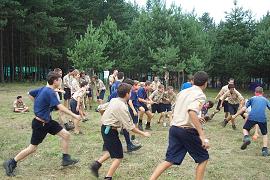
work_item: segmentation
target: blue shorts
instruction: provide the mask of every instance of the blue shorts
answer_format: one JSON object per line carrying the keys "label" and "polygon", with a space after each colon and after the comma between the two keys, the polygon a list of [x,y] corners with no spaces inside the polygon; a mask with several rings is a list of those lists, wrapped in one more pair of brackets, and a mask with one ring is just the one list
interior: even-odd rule
{"label": "blue shorts", "polygon": [[92,93],[92,89],[90,88],[88,89],[89,93],[86,95],[89,97],[93,97]]}
{"label": "blue shorts", "polygon": [[260,128],[262,135],[266,135],[268,133],[267,126],[267,122],[260,122],[249,120],[247,120],[243,127],[243,129],[247,129],[245,130],[250,131],[250,129],[252,129],[257,123]]}
{"label": "blue shorts", "polygon": [[72,98],[70,101],[70,108],[73,113],[77,115],[79,115],[79,111],[76,110],[77,105],[77,101],[76,100]]}
{"label": "blue shorts", "polygon": [[237,113],[239,106],[239,104],[232,104],[228,103],[227,107],[228,105],[228,111],[230,114],[231,115],[235,115]]}
{"label": "blue shorts", "polygon": [[[132,118],[134,124],[138,124],[138,116],[134,116],[132,109],[129,107],[129,111]],[[134,107],[137,113],[138,113],[138,109],[135,107]]]}
{"label": "blue shorts", "polygon": [[198,133],[196,129],[192,128],[188,129],[181,128],[174,126],[172,126],[169,131],[169,144],[166,155],[166,161],[172,163],[176,165],[180,165],[182,162],[187,152],[188,152],[190,156],[194,159],[196,163],[201,163],[209,159],[209,155],[207,150],[206,150],[202,147],[202,143]]}
{"label": "blue shorts", "polygon": [[162,113],[163,112],[168,112],[172,111],[172,105],[170,104],[161,104]]}
{"label": "blue shorts", "polygon": [[151,105],[152,113],[157,113],[155,112],[159,113],[163,112],[162,109],[162,104],[153,104]]}
{"label": "blue shorts", "polygon": [[103,100],[105,95],[105,90],[101,90],[99,93],[99,96],[97,96],[97,99],[99,99]]}

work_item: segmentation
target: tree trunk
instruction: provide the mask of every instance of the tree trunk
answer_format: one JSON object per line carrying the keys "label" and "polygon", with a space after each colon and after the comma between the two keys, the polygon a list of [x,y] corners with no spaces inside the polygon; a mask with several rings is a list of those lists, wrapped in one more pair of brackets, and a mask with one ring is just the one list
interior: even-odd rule
{"label": "tree trunk", "polygon": [[[34,68],[37,68],[38,64],[37,54],[35,54],[34,57]],[[34,72],[34,82],[37,82],[37,72]]]}
{"label": "tree trunk", "polygon": [[4,81],[4,71],[3,56],[3,29],[1,29],[0,32],[0,37],[1,41],[0,48],[0,82],[3,83]]}
{"label": "tree trunk", "polygon": [[11,64],[10,68],[11,82],[13,82],[15,78],[15,69],[14,54],[14,26],[12,23],[11,28]]}
{"label": "tree trunk", "polygon": [[18,34],[20,35],[20,42],[19,57],[19,73],[18,71],[19,78],[18,76],[19,81],[22,81],[23,77],[22,79],[22,69],[23,71],[22,64],[23,60],[22,59],[22,46],[23,42],[22,37],[22,33]]}

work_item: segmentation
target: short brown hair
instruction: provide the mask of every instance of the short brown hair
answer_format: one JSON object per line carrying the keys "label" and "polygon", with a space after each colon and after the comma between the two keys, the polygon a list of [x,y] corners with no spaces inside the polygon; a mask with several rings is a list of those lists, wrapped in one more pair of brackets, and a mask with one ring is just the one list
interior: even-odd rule
{"label": "short brown hair", "polygon": [[54,71],[54,72],[58,73],[63,71],[59,68],[55,68]]}
{"label": "short brown hair", "polygon": [[158,87],[158,89],[160,89],[164,88],[164,85],[162,84],[161,83]]}
{"label": "short brown hair", "polygon": [[94,75],[90,78],[94,78],[96,81],[98,78],[98,76],[96,75]]}
{"label": "short brown hair", "polygon": [[198,86],[202,86],[208,81],[208,77],[209,77],[207,73],[203,71],[199,71],[195,73],[194,76],[194,85]]}
{"label": "short brown hair", "polygon": [[49,85],[52,85],[54,81],[59,79],[60,77],[61,79],[61,75],[53,71],[52,71],[48,73],[47,77],[47,81]]}
{"label": "short brown hair", "polygon": [[233,84],[229,84],[228,86],[228,90],[229,89],[235,88],[235,85]]}
{"label": "short brown hair", "polygon": [[136,80],[134,80],[134,85],[136,85],[134,86],[139,85],[140,82]]}
{"label": "short brown hair", "polygon": [[80,86],[81,88],[88,85],[88,82],[84,81],[83,80],[80,84]]}
{"label": "short brown hair", "polygon": [[258,93],[262,94],[263,92],[263,88],[259,86],[255,88],[255,92]]}
{"label": "short brown hair", "polygon": [[124,98],[128,92],[129,93],[130,93],[132,86],[129,84],[125,83],[121,83],[118,88],[117,91],[117,93],[120,98]]}
{"label": "short brown hair", "polygon": [[145,86],[150,86],[151,84],[151,82],[150,81],[146,81],[145,84]]}
{"label": "short brown hair", "polygon": [[172,86],[168,86],[167,90],[168,89],[169,90],[173,90],[174,88]]}

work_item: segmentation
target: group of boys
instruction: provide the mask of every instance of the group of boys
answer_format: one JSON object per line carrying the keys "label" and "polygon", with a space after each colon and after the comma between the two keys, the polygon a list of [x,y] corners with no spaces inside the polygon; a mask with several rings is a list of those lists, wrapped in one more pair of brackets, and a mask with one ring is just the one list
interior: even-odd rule
{"label": "group of boys", "polygon": [[[107,105],[103,113],[101,120],[101,134],[103,141],[104,154],[90,165],[91,172],[97,177],[99,176],[99,170],[104,162],[110,158],[114,159],[104,179],[110,180],[119,166],[123,158],[123,148],[118,133],[118,129],[129,131],[149,138],[150,133],[142,131],[142,118],[144,113],[148,116],[146,129],[151,130],[150,122],[153,116],[151,112],[162,112],[164,110],[170,112],[171,108],[170,104],[175,100],[172,88],[168,88],[168,92],[164,92],[164,86],[160,84],[156,90],[148,97],[148,92],[151,91],[151,83],[147,81],[140,88],[138,82],[130,79],[126,79],[116,84],[112,84],[112,91]],[[207,73],[200,71],[193,76],[192,86],[181,91],[176,97],[174,110],[171,118],[167,151],[165,161],[157,166],[150,178],[152,180],[156,180],[163,172],[174,164],[179,166],[188,152],[198,165],[196,169],[196,179],[203,179],[209,156],[207,149],[209,148],[209,142],[202,127],[208,110],[213,104],[206,102],[206,97],[203,91],[207,88],[208,77]],[[36,151],[37,147],[43,140],[47,133],[60,136],[62,140],[63,160],[61,165],[65,166],[76,164],[79,160],[72,159],[68,153],[68,147],[70,135],[69,132],[62,128],[58,122],[52,120],[51,115],[52,109],[57,109],[72,116],[76,119],[81,120],[81,116],[70,111],[60,103],[55,92],[60,83],[60,75],[51,71],[48,75],[48,86],[37,89],[29,92],[30,97],[34,102],[34,109],[35,117],[32,122],[32,133],[31,144],[12,159],[4,162],[4,167],[8,176],[13,176],[18,161],[19,161]],[[240,93],[236,91],[233,84],[229,83],[225,92],[221,93],[217,96],[220,100],[217,111],[227,103],[228,112],[231,113],[223,120],[224,127],[230,120],[234,125],[234,119],[251,105],[251,110],[243,129],[244,137],[243,143],[240,149],[245,149],[250,144],[249,131],[256,124],[258,124],[263,135],[263,143],[262,153],[264,156],[268,155],[267,142],[267,128],[265,110],[266,108],[270,109],[270,104],[268,100],[263,97],[263,89],[260,87],[256,88],[255,96],[251,98],[241,110],[237,112],[239,105],[243,106],[243,98]],[[152,111],[148,108],[151,104]],[[139,128],[136,127],[137,122]]]}

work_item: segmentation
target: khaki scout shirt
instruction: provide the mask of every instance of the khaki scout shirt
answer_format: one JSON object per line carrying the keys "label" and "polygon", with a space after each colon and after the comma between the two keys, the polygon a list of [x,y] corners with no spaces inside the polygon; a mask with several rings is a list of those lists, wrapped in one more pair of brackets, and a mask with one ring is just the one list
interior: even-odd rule
{"label": "khaki scout shirt", "polygon": [[104,125],[108,125],[114,127],[119,128],[123,127],[125,129],[129,130],[129,131],[135,128],[135,126],[132,121],[128,110],[128,106],[126,101],[122,98],[113,98],[110,102],[108,106],[101,119],[102,124]]}
{"label": "khaki scout shirt", "polygon": [[71,94],[72,94],[79,90],[80,88],[80,87],[79,83],[77,79],[73,78],[71,84]]}
{"label": "khaki scout shirt", "polygon": [[164,92],[160,92],[159,90],[155,90],[149,97],[149,100],[150,98],[153,102],[157,103],[161,103],[162,101],[162,97],[163,99]]}
{"label": "khaki scout shirt", "polygon": [[232,94],[230,91],[228,91],[224,94],[223,99],[224,100],[227,98],[228,103],[233,104],[238,104],[245,99],[243,97],[237,90],[234,90]]}
{"label": "khaki scout shirt", "polygon": [[[229,91],[228,85],[224,85],[226,86],[223,86],[218,95],[219,95],[219,99],[222,100],[224,95],[227,91]],[[227,100],[226,98],[225,100]]]}
{"label": "khaki scout shirt", "polygon": [[63,78],[63,82],[64,88],[70,88],[71,90],[71,80],[72,80],[69,74],[65,75]]}
{"label": "khaki scout shirt", "polygon": [[177,94],[176,102],[174,110],[173,119],[171,123],[172,126],[178,126],[195,128],[188,114],[189,110],[191,110],[195,112],[199,115],[200,112],[202,107],[206,100],[206,97],[200,87],[194,85],[193,87],[186,89]]}
{"label": "khaki scout shirt", "polygon": [[84,89],[79,89],[79,90],[75,92],[72,96],[72,98],[76,100],[77,102],[78,100],[79,96],[80,98],[80,102],[82,103],[83,102],[83,98],[86,93],[86,90]]}
{"label": "khaki scout shirt", "polygon": [[175,102],[176,98],[176,94],[174,92],[171,94],[169,94],[166,90],[166,93],[165,91],[162,99],[162,103],[167,104],[172,104],[172,106]]}
{"label": "khaki scout shirt", "polygon": [[13,104],[13,107],[16,108],[25,108],[26,105],[22,102],[18,102],[16,99]]}
{"label": "khaki scout shirt", "polygon": [[96,87],[98,91],[105,90],[106,90],[106,86],[104,84],[102,80],[98,79],[96,83]]}

